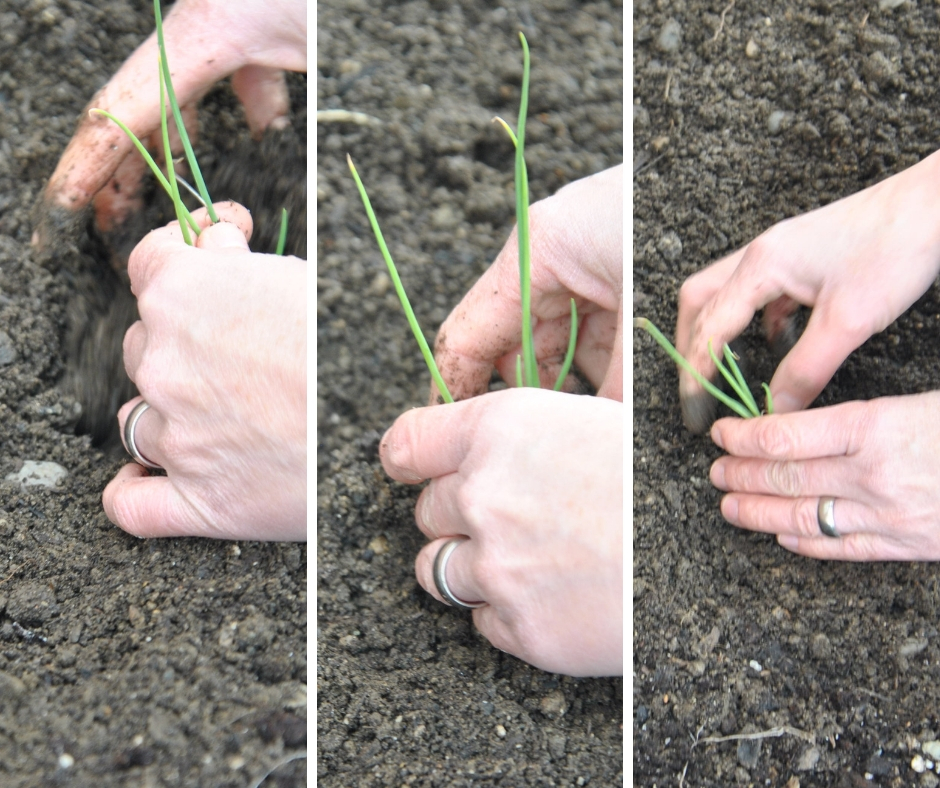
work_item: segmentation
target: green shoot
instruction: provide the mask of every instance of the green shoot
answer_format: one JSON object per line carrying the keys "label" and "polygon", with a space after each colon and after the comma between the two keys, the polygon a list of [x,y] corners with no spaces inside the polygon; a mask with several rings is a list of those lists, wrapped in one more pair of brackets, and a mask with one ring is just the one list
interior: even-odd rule
{"label": "green shoot", "polygon": [[[523,75],[518,123],[516,132],[501,118],[494,118],[505,130],[515,146],[514,174],[516,197],[516,219],[519,248],[520,295],[522,311],[522,355],[516,357],[516,386],[540,387],[540,379],[535,351],[531,314],[531,245],[529,231],[529,192],[524,150],[525,125],[528,103],[530,61],[528,45],[524,35],[520,33],[523,55]],[[347,154],[347,160],[361,197],[373,231],[411,328],[433,379],[446,402],[453,402],[417,322],[382,234],[367,194],[351,158]],[[571,298],[571,327],[568,347],[553,390],[560,390],[571,368],[577,344],[578,315],[575,300]]]}
{"label": "green shoot", "polygon": [[576,304],[574,298],[570,298],[571,316],[571,326],[569,334],[569,344],[560,371],[553,388],[554,391],[559,391],[564,383],[572,365],[575,353],[577,342],[577,337],[578,317]]}
{"label": "green shoot", "polygon": [[[88,112],[103,116],[115,123],[130,139],[144,159],[162,187],[172,199],[172,189],[169,182],[146,148],[136,136],[124,123],[111,113],[100,109],[94,108]],[[190,227],[198,234],[201,229],[187,210],[185,218]]]}
{"label": "green shoot", "polygon": [[397,294],[404,310],[413,334],[420,348],[426,364],[438,389],[446,403],[453,403],[454,401],[440,373],[426,339],[418,323],[392,258],[386,244],[365,189],[350,156],[347,153],[347,162],[355,181],[375,236],[386,264]]}
{"label": "green shoot", "polygon": [[281,220],[279,234],[277,242],[275,254],[278,255],[283,255],[286,243],[288,224],[288,213],[286,208],[282,208]]}
{"label": "green shoot", "polygon": [[[690,373],[705,390],[742,418],[760,417],[761,413],[750,391],[738,366],[736,357],[727,344],[724,345],[723,352],[727,367],[717,357],[709,340],[708,347],[709,353],[718,370],[729,384],[741,401],[733,399],[707,379],[686,360],[652,322],[645,318],[634,318],[633,326],[647,331],[677,364]],[[773,414],[773,403],[769,386],[764,382],[763,387],[766,399],[766,413]]]}
{"label": "green shoot", "polygon": [[[175,166],[172,154],[168,128],[165,93],[165,80],[162,65],[158,64],[160,99],[161,133],[164,146],[164,154],[167,167],[168,182],[170,187],[170,195],[181,230],[184,241],[187,245],[193,245],[186,222],[186,217],[189,213],[180,197],[179,189],[175,173]],[[158,61],[162,61],[162,57],[158,56]]]}
{"label": "green shoot", "polygon": [[172,83],[170,68],[167,59],[164,39],[161,7],[160,0],[153,0],[161,71],[165,82],[170,105],[187,161],[211,221],[215,224],[219,221],[207,189],[185,127]]}
{"label": "green shoot", "polygon": [[530,56],[526,37],[520,32],[519,36],[523,51],[523,73],[518,120],[515,141],[515,180],[517,232],[519,248],[520,292],[522,311],[522,348],[524,379],[527,386],[538,387],[540,383],[535,352],[531,316],[531,295],[529,217],[529,197],[527,171],[524,155],[525,126],[528,104],[528,96],[530,69]]}

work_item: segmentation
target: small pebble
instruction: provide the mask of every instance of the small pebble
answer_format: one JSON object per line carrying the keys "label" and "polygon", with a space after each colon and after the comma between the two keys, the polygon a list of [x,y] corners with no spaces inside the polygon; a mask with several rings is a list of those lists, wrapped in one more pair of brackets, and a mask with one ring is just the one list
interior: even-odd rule
{"label": "small pebble", "polygon": [[758,45],[753,39],[749,39],[746,45],[745,49],[745,53],[748,58],[753,59],[757,57],[760,51]]}
{"label": "small pebble", "polygon": [[781,110],[776,110],[771,112],[767,121],[767,128],[771,135],[776,135],[780,133],[782,129],[788,113]]}
{"label": "small pebble", "polygon": [[65,769],[69,769],[74,765],[75,761],[74,757],[67,753],[64,753],[58,757],[58,764],[60,768]]}
{"label": "small pebble", "polygon": [[502,739],[506,737],[507,732],[504,726],[498,723],[495,727],[495,732],[497,736]]}
{"label": "small pebble", "polygon": [[897,8],[904,4],[908,0],[879,0],[879,10],[885,11],[886,10],[892,10]]}
{"label": "small pebble", "polygon": [[674,52],[678,50],[681,44],[682,38],[682,30],[678,21],[671,17],[663,26],[657,38],[657,44],[660,50],[664,52]]}
{"label": "small pebble", "polygon": [[661,236],[657,244],[657,248],[666,260],[671,261],[677,261],[682,254],[683,246],[682,242],[677,233],[673,231],[668,231]]}
{"label": "small pebble", "polygon": [[926,764],[924,759],[921,755],[917,754],[912,758],[910,766],[915,772],[920,773],[925,772],[926,768]]}
{"label": "small pebble", "polygon": [[754,660],[750,660],[748,664],[751,669],[758,673],[762,672],[762,666],[758,661]]}
{"label": "small pebble", "polygon": [[45,462],[26,460],[18,473],[7,474],[6,481],[18,482],[24,486],[43,486],[47,488],[54,488],[68,475],[68,471],[60,465],[54,462]]}
{"label": "small pebble", "polygon": [[940,761],[940,741],[932,740],[924,743],[921,748],[923,753],[935,761]]}

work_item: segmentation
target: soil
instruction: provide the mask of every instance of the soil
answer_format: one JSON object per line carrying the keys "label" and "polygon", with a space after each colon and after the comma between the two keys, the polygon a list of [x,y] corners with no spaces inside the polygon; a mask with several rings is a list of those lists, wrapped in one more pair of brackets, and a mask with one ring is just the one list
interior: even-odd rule
{"label": "soil", "polygon": [[[772,538],[732,528],[718,514],[719,494],[708,482],[708,468],[719,452],[706,437],[693,436],[681,426],[674,366],[645,334],[637,333],[634,348],[634,780],[641,786],[937,786],[934,760],[921,746],[940,738],[940,641],[937,625],[940,578],[935,564],[827,564],[797,557],[778,547]],[[634,4],[635,98],[634,310],[669,332],[675,324],[677,291],[683,279],[783,219],[857,191],[920,160],[936,148],[940,133],[936,3],[817,1],[805,3],[644,2]],[[940,337],[940,292],[935,285],[901,318],[847,359],[817,404],[928,391],[940,385],[936,348]],[[755,326],[742,337],[754,380],[769,380],[775,364]],[[771,731],[781,736],[708,743],[707,738]],[[910,766],[918,754],[930,763],[920,774]]]}
{"label": "soil", "polygon": [[[156,194],[146,217],[120,242],[99,237],[84,217],[64,229],[50,253],[31,249],[32,208],[65,146],[84,105],[154,27],[149,1],[0,0],[0,481],[0,560],[0,784],[7,786],[253,786],[285,760],[264,785],[295,786],[306,782],[306,545],[176,539],[143,542],[110,525],[99,502],[103,488],[127,458],[112,448],[116,409],[132,392],[121,368],[120,341],[135,312],[121,274],[112,267],[145,231],[165,220],[166,202]],[[259,145],[250,141],[239,106],[227,83],[213,90],[205,100],[197,151],[216,199],[239,198],[254,210],[256,225],[276,223],[281,204],[290,205],[295,222],[289,251],[306,256],[305,195],[306,77],[291,76],[294,129]],[[66,474],[55,486],[23,485],[6,477],[23,472],[25,461],[59,464]],[[238,174],[253,165],[261,172],[248,184],[238,184]],[[261,244],[269,244],[271,233],[260,227]]]}
{"label": "soil", "polygon": [[537,3],[440,2],[374,3],[357,0],[318,3],[318,109],[364,113],[372,124],[325,122],[318,124],[317,225],[318,438],[317,449],[318,780],[321,786],[615,786],[623,784],[623,679],[574,679],[544,673],[492,648],[474,629],[469,615],[439,604],[416,584],[412,563],[424,540],[414,523],[415,489],[389,482],[375,453],[381,434],[404,409],[427,403],[429,377],[393,291],[344,158],[350,152],[365,183],[421,325],[429,338],[502,247],[513,225],[512,144],[491,120],[497,114],[515,122],[521,77],[520,28],[533,50],[527,156],[533,201],[547,196],[569,182],[622,161],[622,4],[583,4],[566,0]]}

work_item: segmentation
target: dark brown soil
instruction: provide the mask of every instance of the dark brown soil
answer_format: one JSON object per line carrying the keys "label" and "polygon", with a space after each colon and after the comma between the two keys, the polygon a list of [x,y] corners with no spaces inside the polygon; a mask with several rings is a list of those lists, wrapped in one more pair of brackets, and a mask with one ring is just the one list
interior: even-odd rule
{"label": "dark brown soil", "polygon": [[[707,472],[718,451],[707,438],[692,436],[681,427],[674,367],[644,334],[635,336],[634,397],[634,780],[641,786],[937,786],[936,773],[914,773],[910,763],[922,744],[940,738],[940,640],[937,627],[940,578],[936,565],[885,564],[857,565],[815,562],[784,552],[770,537],[739,531],[723,522]],[[731,3],[722,24],[720,14],[727,3],[635,3],[635,158],[634,311],[672,332],[678,288],[685,277],[782,219],[857,191],[922,159],[936,148],[940,135],[937,4],[855,3],[838,1]],[[940,293],[934,286],[908,313],[849,358],[818,402],[824,404],[925,391],[939,385]],[[744,336],[754,380],[770,380],[773,363],[755,328]],[[661,46],[660,33],[671,18],[681,27],[681,43],[671,52]],[[703,739],[784,728],[780,737],[705,743]],[[786,113],[776,134],[768,122],[777,110]]]}
{"label": "dark brown soil", "polygon": [[527,156],[534,200],[545,197],[566,183],[622,161],[622,7],[618,4],[561,1],[501,6],[481,1],[384,3],[339,0],[318,4],[318,110],[346,109],[376,118],[377,126],[322,122],[318,128],[317,225],[318,467],[318,779],[321,786],[615,786],[623,784],[622,679],[577,680],[544,673],[494,649],[474,630],[469,616],[438,603],[416,584],[412,563],[424,540],[413,521],[417,490],[388,482],[375,453],[380,435],[403,409],[426,403],[429,377],[390,284],[344,158],[350,152],[366,185],[422,326],[429,337],[501,248],[513,226],[512,145],[490,120],[498,114],[515,121],[522,66],[517,34],[522,28],[532,48],[532,81]]}
{"label": "dark brown soil", "polygon": [[[95,447],[89,434],[74,434],[77,421],[99,441],[108,437],[116,408],[127,396],[119,354],[124,327],[134,317],[132,301],[109,263],[122,251],[80,225],[48,255],[31,250],[32,208],[68,139],[82,107],[153,27],[150,2],[0,1],[0,708],[0,783],[4,786],[252,786],[280,762],[304,752],[306,735],[306,546],[185,540],[140,541],[109,524],[100,505],[101,490],[127,458]],[[292,79],[296,132],[265,144],[264,151],[294,151],[277,175],[265,168],[246,200],[259,222],[288,202],[298,222],[293,250],[305,256],[302,194],[306,127],[305,77]],[[260,153],[249,139],[231,90],[223,84],[207,97],[198,152],[208,172],[210,189],[218,199],[243,196],[224,185],[221,171]],[[55,490],[1,480],[19,471],[25,461],[56,462],[68,472]],[[305,760],[297,757],[264,784],[303,785]],[[142,233],[161,220],[161,198],[155,196],[152,217],[137,230]],[[289,194],[271,185],[287,180],[295,187]]]}

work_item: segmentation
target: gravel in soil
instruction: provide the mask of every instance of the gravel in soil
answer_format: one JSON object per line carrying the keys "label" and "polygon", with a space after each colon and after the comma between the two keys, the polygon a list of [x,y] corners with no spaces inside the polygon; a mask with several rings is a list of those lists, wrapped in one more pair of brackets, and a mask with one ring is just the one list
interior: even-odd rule
{"label": "gravel in soil", "polygon": [[[937,786],[931,743],[940,737],[940,645],[936,614],[940,592],[936,565],[820,563],[786,553],[770,537],[737,530],[723,522],[707,470],[719,452],[706,437],[691,436],[681,425],[674,366],[646,335],[636,332],[634,361],[634,781],[637,786]],[[936,149],[940,136],[936,4],[902,2],[714,3],[644,1],[634,3],[634,314],[651,317],[667,334],[675,324],[678,288],[685,278],[782,219],[844,197],[907,167]],[[863,346],[840,368],[818,405],[936,389],[940,380],[936,349],[940,333],[940,292],[935,285],[901,318]],[[774,363],[755,326],[743,335],[752,380],[770,380]],[[774,731],[775,737],[705,740]]]}
{"label": "gravel in soil", "polygon": [[391,286],[344,158],[350,152],[370,195],[420,323],[429,337],[501,248],[513,225],[512,144],[491,120],[497,114],[514,123],[522,74],[517,31],[524,30],[533,53],[527,155],[533,200],[546,197],[566,183],[622,161],[622,5],[554,0],[541,4],[321,2],[318,6],[317,110],[344,110],[372,117],[370,124],[325,122],[318,125],[317,226],[318,437],[317,448],[318,781],[321,786],[623,785],[622,679],[571,679],[542,672],[492,648],[473,628],[470,616],[439,604],[416,584],[412,563],[424,540],[413,521],[417,490],[388,481],[376,456],[379,437],[401,411],[427,402],[428,375]]}
{"label": "gravel in soil", "polygon": [[[32,208],[71,134],[82,107],[154,27],[150,2],[0,1],[0,710],[0,784],[12,788],[40,786],[251,786],[285,759],[303,754],[306,743],[306,545],[190,540],[139,541],[110,525],[101,508],[101,491],[126,458],[107,449],[117,406],[128,396],[119,354],[124,328],[134,318],[133,303],[111,261],[122,250],[85,231],[42,256],[31,248]],[[290,194],[266,194],[304,170],[302,145],[283,137],[257,146],[249,141],[242,114],[228,85],[222,85],[207,96],[197,152],[217,186],[216,197],[242,197],[261,216],[276,217],[283,200],[303,218],[303,183]],[[233,157],[248,160],[288,145],[295,156],[243,195],[229,173]],[[297,141],[306,137],[305,76],[291,80]],[[304,785],[306,762],[296,757],[264,784]],[[156,196],[146,231],[167,211]],[[295,239],[291,250],[306,256],[302,240]]]}

